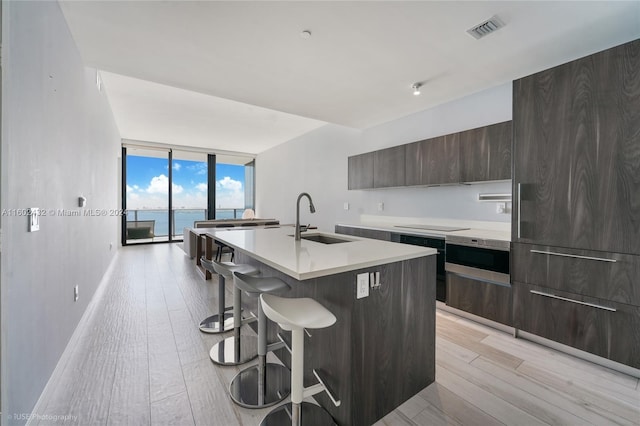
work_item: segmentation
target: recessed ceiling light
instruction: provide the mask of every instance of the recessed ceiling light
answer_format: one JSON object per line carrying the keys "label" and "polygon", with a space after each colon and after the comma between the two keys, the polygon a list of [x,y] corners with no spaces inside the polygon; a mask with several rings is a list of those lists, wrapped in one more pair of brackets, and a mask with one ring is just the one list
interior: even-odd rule
{"label": "recessed ceiling light", "polygon": [[413,91],[413,95],[417,96],[421,94],[420,88],[422,87],[422,84],[418,82],[415,82],[411,87]]}
{"label": "recessed ceiling light", "polygon": [[301,32],[300,35],[303,39],[309,39],[311,36],[311,32],[309,30],[305,30]]}

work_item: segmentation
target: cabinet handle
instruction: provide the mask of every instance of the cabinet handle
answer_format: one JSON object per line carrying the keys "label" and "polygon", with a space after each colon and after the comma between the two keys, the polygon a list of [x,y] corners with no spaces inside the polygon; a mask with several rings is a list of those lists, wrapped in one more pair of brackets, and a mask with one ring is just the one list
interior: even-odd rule
{"label": "cabinet handle", "polygon": [[586,256],[576,255],[546,251],[537,250],[531,249],[529,252],[534,253],[566,257],[582,259],[600,261],[614,263],[618,261],[615,259],[603,258]]}
{"label": "cabinet handle", "polygon": [[592,307],[612,312],[616,312],[616,309],[600,305],[584,302],[573,299],[563,297],[552,294],[541,292],[534,290],[530,290],[530,293],[547,297],[565,301],[578,304]]}
{"label": "cabinet handle", "polygon": [[520,239],[521,237],[521,211],[522,199],[521,194],[522,184],[518,182],[517,186],[518,196],[518,203],[517,224],[517,238]]}

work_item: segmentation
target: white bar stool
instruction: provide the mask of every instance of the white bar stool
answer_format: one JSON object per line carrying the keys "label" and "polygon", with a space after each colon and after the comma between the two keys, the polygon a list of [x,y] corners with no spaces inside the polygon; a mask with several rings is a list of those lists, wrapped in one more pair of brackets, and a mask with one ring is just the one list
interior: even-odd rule
{"label": "white bar stool", "polygon": [[[234,325],[233,318],[233,306],[225,307],[225,276],[219,274],[215,271],[213,261],[207,259],[203,256],[200,260],[202,265],[205,269],[213,274],[218,274],[218,313],[210,316],[201,321],[199,327],[200,331],[210,334],[217,334],[227,332],[232,330]],[[234,269],[248,274],[255,273],[258,271],[249,265],[237,265],[242,268]],[[231,263],[223,263],[226,264],[235,265]]]}
{"label": "white bar stool", "polygon": [[[290,394],[291,380],[291,375],[287,367],[279,364],[266,362],[267,352],[286,347],[284,343],[279,341],[270,345],[267,342],[267,319],[262,308],[262,304],[258,301],[258,364],[239,372],[232,380],[229,389],[232,400],[236,403],[246,408],[264,408],[277,404],[283,400]],[[236,271],[234,275],[234,285],[249,295],[256,297],[260,295],[291,289],[287,283],[275,277],[264,277],[247,275]]]}
{"label": "white bar stool", "polygon": [[306,329],[317,329],[329,327],[336,322],[336,317],[328,310],[315,300],[308,298],[284,298],[269,294],[260,294],[260,301],[265,314],[271,320],[278,323],[281,328],[292,332],[291,359],[291,403],[283,405],[271,411],[261,422],[259,426],[280,426],[288,424],[295,426],[324,426],[336,424],[328,412],[321,407],[314,404],[303,402],[303,398],[312,396],[324,390],[335,405],[339,406],[340,402],[330,388],[328,388],[317,370],[313,370],[314,374],[318,380],[317,384],[305,388],[303,383],[304,371],[304,336]]}
{"label": "white bar stool", "polygon": [[[210,351],[210,358],[215,364],[224,365],[236,365],[243,364],[257,358],[257,338],[254,336],[245,336],[240,333],[241,325],[256,321],[255,317],[242,319],[241,292],[234,284],[233,321],[234,336],[225,339],[215,344]],[[212,261],[214,271],[219,274],[221,278],[234,280],[233,272],[238,271],[254,275],[256,275],[260,272],[250,265]]]}

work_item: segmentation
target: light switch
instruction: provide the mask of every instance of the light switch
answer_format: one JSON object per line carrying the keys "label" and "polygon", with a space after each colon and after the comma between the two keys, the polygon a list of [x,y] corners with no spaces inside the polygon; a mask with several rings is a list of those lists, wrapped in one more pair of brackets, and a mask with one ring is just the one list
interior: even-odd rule
{"label": "light switch", "polygon": [[357,274],[357,281],[356,298],[359,299],[369,296],[369,274],[367,273]]}
{"label": "light switch", "polygon": [[349,210],[349,203],[347,202],[345,202],[343,206],[344,210]]}
{"label": "light switch", "polygon": [[379,202],[378,205],[378,211],[384,211],[384,204],[383,202]]}

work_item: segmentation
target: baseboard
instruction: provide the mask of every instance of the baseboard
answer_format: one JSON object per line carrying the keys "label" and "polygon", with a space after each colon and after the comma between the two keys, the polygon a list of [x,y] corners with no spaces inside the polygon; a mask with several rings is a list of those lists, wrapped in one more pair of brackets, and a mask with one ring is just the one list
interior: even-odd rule
{"label": "baseboard", "polygon": [[27,426],[36,425],[40,420],[39,415],[45,415],[44,411],[47,408],[40,405],[45,401],[49,399],[45,397],[54,389],[50,389],[53,383],[57,383],[59,379],[65,370],[71,358],[71,356],[79,341],[86,324],[89,320],[103,295],[118,259],[120,253],[118,249],[115,254],[103,276],[100,283],[74,331],[54,370],[42,392],[32,411],[32,415],[26,423]]}
{"label": "baseboard", "polygon": [[514,328],[479,316],[451,307],[447,305],[442,302],[436,302],[436,307],[439,309],[473,321],[492,328],[514,335]]}
{"label": "baseboard", "polygon": [[522,338],[559,351],[567,354],[619,372],[640,379],[640,370],[590,353],[535,335],[521,330],[516,330],[515,335],[518,338]]}

